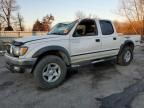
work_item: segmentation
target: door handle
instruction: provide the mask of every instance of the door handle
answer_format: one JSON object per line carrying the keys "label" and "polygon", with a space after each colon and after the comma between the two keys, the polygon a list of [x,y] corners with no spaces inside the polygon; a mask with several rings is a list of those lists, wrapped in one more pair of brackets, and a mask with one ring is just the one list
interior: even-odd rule
{"label": "door handle", "polygon": [[113,40],[117,40],[116,36],[115,38],[114,36]]}
{"label": "door handle", "polygon": [[100,39],[97,39],[94,41],[99,42],[100,42]]}

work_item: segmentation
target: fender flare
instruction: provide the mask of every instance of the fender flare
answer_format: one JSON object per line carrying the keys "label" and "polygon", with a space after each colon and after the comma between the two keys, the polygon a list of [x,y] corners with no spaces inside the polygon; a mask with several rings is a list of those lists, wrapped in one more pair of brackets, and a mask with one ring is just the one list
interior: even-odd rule
{"label": "fender flare", "polygon": [[131,44],[134,46],[134,42],[130,40],[126,40],[120,47],[119,55],[121,53],[123,49],[126,45]]}
{"label": "fender flare", "polygon": [[44,48],[40,49],[33,54],[32,58],[36,58],[40,56],[45,53],[52,51],[58,51],[64,59],[64,60],[68,66],[69,64],[70,66],[71,61],[70,56],[68,52],[64,47],[58,46],[48,46],[46,47],[42,47]]}

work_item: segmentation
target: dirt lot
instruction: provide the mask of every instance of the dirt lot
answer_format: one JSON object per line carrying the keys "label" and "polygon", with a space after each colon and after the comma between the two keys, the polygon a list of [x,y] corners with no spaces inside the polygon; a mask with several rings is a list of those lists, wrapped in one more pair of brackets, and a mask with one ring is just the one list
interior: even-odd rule
{"label": "dirt lot", "polygon": [[[144,108],[144,93],[143,86],[144,84],[142,79],[144,76],[144,47],[136,48],[134,60],[131,65],[126,67],[119,66],[112,62],[101,63],[93,65],[84,66],[79,68],[78,71],[73,71],[68,76],[64,84],[57,88],[50,90],[42,90],[35,87],[35,83],[32,75],[28,73],[20,74],[16,73],[14,74],[7,70],[4,65],[5,61],[4,57],[0,55],[0,107],[3,108],[119,108],[128,108],[129,105],[132,108]],[[108,104],[112,102],[115,107],[109,107]],[[97,98],[104,98],[101,103]],[[116,96],[119,96],[118,101],[114,103],[114,100],[117,100]],[[108,99],[111,102],[107,102]],[[122,94],[117,94],[118,93],[124,93]]]}

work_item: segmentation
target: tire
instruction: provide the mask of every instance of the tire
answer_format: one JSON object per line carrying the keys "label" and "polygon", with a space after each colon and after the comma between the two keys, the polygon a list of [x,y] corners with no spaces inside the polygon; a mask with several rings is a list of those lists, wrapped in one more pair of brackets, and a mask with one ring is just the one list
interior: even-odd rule
{"label": "tire", "polygon": [[[36,81],[37,86],[44,89],[49,89],[54,88],[60,85],[64,80],[66,76],[67,70],[67,69],[66,65],[62,59],[56,56],[50,55],[48,56],[47,56],[40,60],[36,67],[35,66],[34,73],[34,77]],[[57,75],[53,76],[55,75],[53,74],[59,74]]]}
{"label": "tire", "polygon": [[[118,55],[117,59],[117,63],[122,66],[128,66],[131,62],[133,59],[133,51],[131,47],[124,47],[122,52]],[[126,54],[128,54],[130,55],[126,57]],[[127,59],[126,60],[126,58],[127,58]]]}

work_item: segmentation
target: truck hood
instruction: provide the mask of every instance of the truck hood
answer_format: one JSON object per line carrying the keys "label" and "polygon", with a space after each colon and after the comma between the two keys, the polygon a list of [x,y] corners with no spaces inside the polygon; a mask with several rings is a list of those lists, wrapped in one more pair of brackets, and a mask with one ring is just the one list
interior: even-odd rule
{"label": "truck hood", "polygon": [[62,35],[48,35],[44,36],[30,36],[18,39],[15,40],[15,42],[17,42],[26,43],[35,41],[48,39],[59,38],[63,36],[64,35],[60,36]]}

